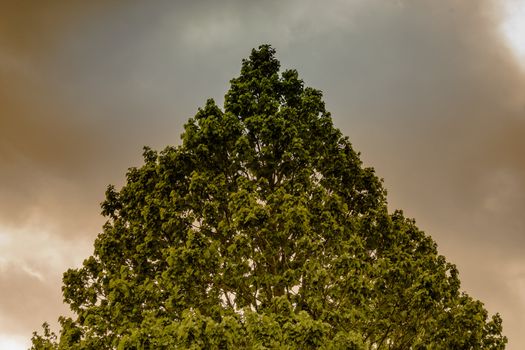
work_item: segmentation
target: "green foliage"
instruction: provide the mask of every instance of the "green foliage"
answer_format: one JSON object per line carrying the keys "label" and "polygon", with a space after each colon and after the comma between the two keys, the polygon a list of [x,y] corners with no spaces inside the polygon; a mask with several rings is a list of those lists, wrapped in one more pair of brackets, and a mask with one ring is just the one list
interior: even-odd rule
{"label": "green foliage", "polygon": [[36,334],[38,333],[33,331],[33,335],[31,339],[32,343],[31,350],[53,350],[57,349],[56,342],[57,338],[56,334],[51,331],[49,325],[46,321],[42,326],[43,330],[43,335]]}
{"label": "green foliage", "polygon": [[281,71],[273,49],[264,44],[243,61],[240,77],[233,79],[221,110],[212,99],[187,122],[180,147],[168,147],[159,153],[145,147],[143,167],[130,169],[123,189],[108,188],[101,212],[109,219],[95,242],[93,255],[85,260],[83,266],[64,273],[63,295],[76,318],[62,318],[59,340],[45,327],[43,337],[34,333],[32,349],[503,349],[506,342],[498,315],[490,319],[482,304],[461,292],[457,269],[438,254],[435,242],[399,211],[388,213],[385,190],[371,168],[364,167],[349,141],[335,128],[323,102],[321,92],[305,86],[295,70]]}

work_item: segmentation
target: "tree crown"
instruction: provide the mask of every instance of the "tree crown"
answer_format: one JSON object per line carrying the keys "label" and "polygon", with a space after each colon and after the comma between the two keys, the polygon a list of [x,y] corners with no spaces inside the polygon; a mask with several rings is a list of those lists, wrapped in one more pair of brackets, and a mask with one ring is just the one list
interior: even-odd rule
{"label": "tree crown", "polygon": [[281,71],[272,46],[262,45],[243,61],[240,76],[233,79],[222,109],[211,99],[185,125],[181,145],[157,152],[145,147],[143,167],[129,169],[126,184],[119,190],[109,186],[101,210],[108,220],[96,240],[93,254],[77,269],[69,269],[64,275],[63,295],[76,318],[61,318],[62,329],[57,341],[46,327],[43,337],[34,333],[33,349],[237,348],[422,349],[503,349],[506,340],[501,334],[501,320],[498,315],[490,318],[480,302],[461,292],[457,269],[438,254],[435,242],[399,211],[388,213],[385,190],[371,168],[364,167],[348,139],[334,126],[319,91],[305,86],[295,70]]}

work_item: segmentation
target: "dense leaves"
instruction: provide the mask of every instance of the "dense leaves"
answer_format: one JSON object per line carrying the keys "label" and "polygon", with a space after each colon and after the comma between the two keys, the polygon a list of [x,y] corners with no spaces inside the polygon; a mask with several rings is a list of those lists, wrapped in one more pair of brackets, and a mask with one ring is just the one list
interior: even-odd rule
{"label": "dense leaves", "polygon": [[399,211],[388,213],[385,190],[371,168],[364,167],[349,141],[335,128],[322,100],[322,92],[305,86],[295,70],[281,71],[273,49],[264,44],[243,61],[240,77],[233,79],[222,110],[211,99],[186,123],[181,146],[168,148],[158,153],[146,147],[143,167],[130,169],[123,189],[108,188],[101,212],[109,219],[95,242],[93,255],[78,269],[69,269],[64,275],[63,295],[76,317],[60,319],[62,327],[58,338],[46,327],[43,335],[33,334],[33,349],[267,349],[503,349],[507,340],[502,336],[499,315],[490,318],[480,302],[461,292],[457,269],[437,253],[436,244]]}

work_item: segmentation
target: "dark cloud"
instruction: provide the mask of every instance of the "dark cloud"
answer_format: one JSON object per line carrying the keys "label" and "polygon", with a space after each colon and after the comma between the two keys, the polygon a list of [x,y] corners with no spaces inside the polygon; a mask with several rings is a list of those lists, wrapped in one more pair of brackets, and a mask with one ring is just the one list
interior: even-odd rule
{"label": "dark cloud", "polygon": [[[283,66],[296,68],[309,85],[323,90],[336,123],[362,153],[366,163],[375,167],[388,188],[391,208],[401,208],[438,241],[441,252],[458,265],[467,291],[483,300],[491,311],[502,311],[511,350],[525,343],[520,331],[525,311],[525,259],[521,256],[525,245],[525,160],[522,155],[525,145],[524,91],[525,74],[500,33],[502,1],[335,0],[328,2],[290,0],[257,2],[235,1],[140,2],[18,1],[0,5],[0,194],[0,230],[17,233],[21,226],[37,235],[41,227],[57,246],[82,240],[87,248],[102,223],[98,206],[107,183],[121,184],[126,167],[140,164],[141,146],[147,144],[157,148],[177,143],[184,122],[209,96],[221,101],[229,80],[238,73],[241,58],[253,47],[268,41],[276,47]],[[59,272],[83,258],[59,248],[56,266],[39,272],[57,283],[53,292],[42,293],[42,298],[59,294]],[[9,263],[0,275],[4,283],[33,291],[41,281]],[[0,314],[11,314],[18,330],[33,330],[34,323],[5,303],[0,305]],[[0,246],[0,256],[11,246],[22,252],[24,248],[15,239]],[[57,313],[43,306],[38,322],[56,317]],[[32,259],[22,253],[22,261],[31,267]],[[11,270],[16,282],[6,281]],[[1,293],[15,295],[11,287]]]}

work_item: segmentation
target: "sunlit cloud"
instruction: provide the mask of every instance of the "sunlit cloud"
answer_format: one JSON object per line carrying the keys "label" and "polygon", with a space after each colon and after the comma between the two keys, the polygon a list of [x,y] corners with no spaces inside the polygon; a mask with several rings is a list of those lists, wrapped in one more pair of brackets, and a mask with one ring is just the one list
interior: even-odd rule
{"label": "sunlit cloud", "polygon": [[525,0],[504,0],[504,8],[505,18],[502,23],[501,26],[502,31],[509,45],[516,55],[518,59],[525,69]]}
{"label": "sunlit cloud", "polygon": [[21,336],[15,336],[8,334],[4,334],[0,332],[0,349],[11,350],[27,350],[30,345],[30,342],[25,338]]}

